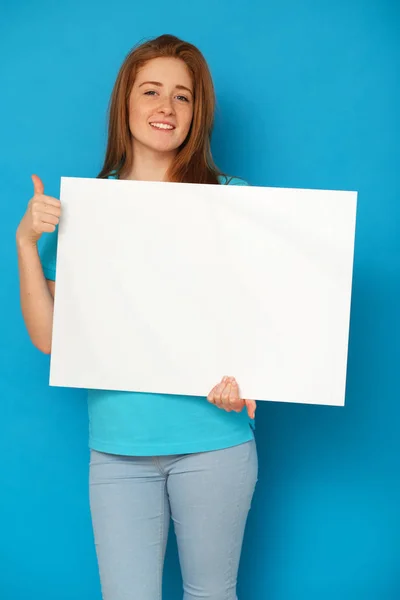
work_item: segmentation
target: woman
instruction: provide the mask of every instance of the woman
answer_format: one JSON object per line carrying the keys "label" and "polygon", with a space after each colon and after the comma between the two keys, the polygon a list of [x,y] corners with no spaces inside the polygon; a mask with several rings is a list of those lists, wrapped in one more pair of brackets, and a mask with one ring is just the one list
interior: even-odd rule
{"label": "woman", "polygon": [[[160,600],[162,573],[170,516],[174,522],[184,585],[184,599],[236,600],[236,580],[245,525],[257,477],[257,456],[252,425],[256,402],[241,399],[237,382],[231,377],[224,377],[210,392],[207,398],[94,390],[88,392],[90,435],[90,503],[103,597],[107,600]],[[108,145],[100,178],[197,183],[245,185],[242,180],[227,177],[218,171],[211,157],[210,142],[214,112],[214,88],[207,64],[197,47],[165,34],[136,48],[128,55],[119,72],[111,98]],[[55,285],[56,230],[62,210],[59,200],[45,195],[41,180],[33,175],[34,193],[17,231],[22,311],[31,340],[43,352],[50,353]],[[37,248],[37,240],[47,232],[46,244],[40,257]]]}

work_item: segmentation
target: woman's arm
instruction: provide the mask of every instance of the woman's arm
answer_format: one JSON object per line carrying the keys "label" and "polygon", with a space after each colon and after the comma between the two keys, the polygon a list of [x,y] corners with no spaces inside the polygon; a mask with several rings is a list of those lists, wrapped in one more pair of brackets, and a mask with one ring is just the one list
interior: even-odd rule
{"label": "woman's arm", "polygon": [[54,299],[54,282],[45,280],[36,244],[29,243],[25,240],[20,240],[17,235],[17,244],[20,288],[20,301],[23,316],[28,333],[33,344],[40,350],[46,354],[50,354],[52,333]]}
{"label": "woman's arm", "polygon": [[30,337],[34,345],[44,353],[49,354],[51,349],[55,283],[45,279],[37,247],[37,241],[44,232],[53,232],[59,221],[61,209],[59,200],[45,195],[42,183],[38,177],[33,176],[34,188],[34,196],[29,202],[27,210],[18,227],[16,237],[17,244],[20,290],[20,300],[23,317]]}

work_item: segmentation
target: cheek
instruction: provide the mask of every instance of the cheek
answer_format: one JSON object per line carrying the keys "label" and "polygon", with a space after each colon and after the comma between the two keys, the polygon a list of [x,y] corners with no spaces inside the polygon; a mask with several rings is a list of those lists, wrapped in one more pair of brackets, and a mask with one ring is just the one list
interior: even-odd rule
{"label": "cheek", "polygon": [[192,123],[193,117],[193,110],[192,108],[190,109],[186,109],[182,115],[181,117],[181,121],[184,126],[185,131],[188,132]]}
{"label": "cheek", "polygon": [[142,106],[140,102],[136,101],[135,103],[131,101],[129,105],[129,123],[131,131],[134,129],[136,130],[141,127],[146,121],[148,110],[146,112],[146,107]]}
{"label": "cheek", "polygon": [[137,109],[132,106],[130,106],[129,111],[129,124],[131,132],[135,129],[137,125],[138,119]]}

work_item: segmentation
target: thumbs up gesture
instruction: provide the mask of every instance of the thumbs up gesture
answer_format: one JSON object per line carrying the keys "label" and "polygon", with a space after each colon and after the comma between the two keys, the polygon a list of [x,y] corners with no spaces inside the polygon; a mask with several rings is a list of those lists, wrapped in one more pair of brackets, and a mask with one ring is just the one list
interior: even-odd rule
{"label": "thumbs up gesture", "polygon": [[30,242],[35,244],[44,232],[50,233],[54,231],[59,222],[61,211],[61,204],[59,200],[44,194],[44,186],[39,176],[33,175],[32,178],[34,190],[34,195],[30,200],[26,211],[17,229],[17,240],[21,242]]}

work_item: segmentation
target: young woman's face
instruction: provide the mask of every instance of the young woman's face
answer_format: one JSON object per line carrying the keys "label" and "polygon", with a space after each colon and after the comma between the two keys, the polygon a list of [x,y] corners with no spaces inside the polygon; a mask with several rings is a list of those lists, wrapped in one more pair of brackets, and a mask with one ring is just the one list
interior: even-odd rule
{"label": "young woman's face", "polygon": [[137,75],[129,99],[129,124],[134,143],[139,144],[155,151],[171,153],[177,151],[185,140],[189,132],[193,116],[193,86],[189,70],[181,59],[162,57],[148,61]]}

